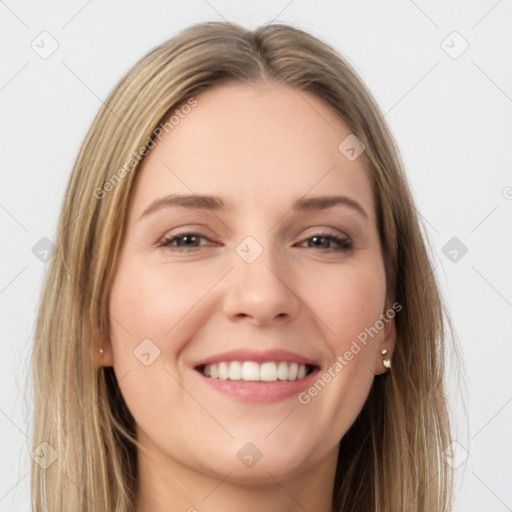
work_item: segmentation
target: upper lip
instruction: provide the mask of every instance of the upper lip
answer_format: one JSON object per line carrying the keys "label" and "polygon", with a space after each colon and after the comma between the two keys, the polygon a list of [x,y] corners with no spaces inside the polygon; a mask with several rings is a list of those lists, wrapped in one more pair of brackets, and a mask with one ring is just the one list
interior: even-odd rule
{"label": "upper lip", "polygon": [[312,359],[284,349],[276,349],[260,351],[249,349],[237,349],[230,351],[214,355],[198,361],[193,365],[196,367],[223,362],[240,361],[253,361],[258,363],[271,362],[288,362],[301,364],[305,364],[313,366],[319,366],[319,364]]}

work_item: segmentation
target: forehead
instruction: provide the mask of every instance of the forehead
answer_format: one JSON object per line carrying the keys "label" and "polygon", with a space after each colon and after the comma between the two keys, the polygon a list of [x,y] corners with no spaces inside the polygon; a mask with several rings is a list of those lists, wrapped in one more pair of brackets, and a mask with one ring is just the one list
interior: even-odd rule
{"label": "forehead", "polygon": [[135,215],[140,215],[149,202],[160,196],[171,193],[219,195],[226,198],[237,210],[283,206],[304,195],[342,194],[353,197],[373,216],[371,189],[363,156],[351,162],[337,147],[351,132],[347,125],[320,99],[310,93],[293,89],[286,85],[274,83],[252,84],[229,83],[212,87],[195,97],[197,104],[192,108],[177,111],[172,130],[161,133],[161,140],[155,139],[156,145],[145,158],[138,172],[132,203]]}

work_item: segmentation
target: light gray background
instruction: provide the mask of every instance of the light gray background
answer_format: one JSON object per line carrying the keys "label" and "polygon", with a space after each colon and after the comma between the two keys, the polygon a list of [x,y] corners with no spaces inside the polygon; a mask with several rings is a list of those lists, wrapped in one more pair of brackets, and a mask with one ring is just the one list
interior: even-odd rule
{"label": "light gray background", "polygon": [[[324,39],[348,58],[365,80],[381,106],[401,148],[416,201],[432,244],[438,276],[457,332],[465,368],[465,381],[451,378],[453,408],[456,416],[457,457],[454,461],[458,479],[456,511],[497,512],[512,510],[512,408],[511,345],[512,281],[512,174],[510,170],[512,119],[512,1],[506,0],[435,2],[405,0],[352,2],[281,0],[244,3],[231,0],[196,0],[188,2],[75,0],[63,2],[0,1],[1,64],[0,68],[1,146],[0,226],[2,242],[0,277],[1,343],[0,372],[0,511],[29,511],[30,406],[23,406],[36,304],[45,265],[31,251],[41,237],[53,237],[63,192],[77,151],[97,110],[123,73],[143,54],[193,22],[226,19],[252,28],[272,20],[294,24]],[[443,253],[444,245],[456,236],[469,250],[455,262]],[[59,46],[47,59],[37,54],[51,49],[52,37]]]}

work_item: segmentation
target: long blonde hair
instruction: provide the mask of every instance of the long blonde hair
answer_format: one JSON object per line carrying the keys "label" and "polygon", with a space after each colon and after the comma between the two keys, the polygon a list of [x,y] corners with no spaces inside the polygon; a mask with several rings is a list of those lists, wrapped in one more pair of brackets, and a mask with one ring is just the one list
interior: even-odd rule
{"label": "long blonde hair", "polygon": [[333,496],[333,510],[347,512],[436,512],[449,510],[451,502],[451,475],[447,455],[451,441],[443,377],[445,341],[449,338],[448,323],[425,240],[397,148],[380,111],[367,88],[348,63],[330,47],[304,31],[285,25],[266,25],[252,32],[233,23],[213,22],[194,25],[148,53],[118,83],[95,118],[78,155],[65,195],[55,242],[57,249],[49,265],[40,300],[32,359],[35,407],[33,448],[44,446],[48,465],[32,462],[32,511],[132,511],[137,483],[137,444],[133,419],[125,404],[112,368],[99,368],[92,360],[92,341],[95,327],[109,337],[108,300],[122,238],[132,185],[146,147],[153,147],[156,131],[178,107],[211,86],[231,81],[256,83],[262,80],[284,82],[299,91],[307,91],[322,99],[364,144],[386,272],[388,298],[403,306],[395,318],[397,333],[392,372],[376,377],[367,402],[355,423],[341,440]]}

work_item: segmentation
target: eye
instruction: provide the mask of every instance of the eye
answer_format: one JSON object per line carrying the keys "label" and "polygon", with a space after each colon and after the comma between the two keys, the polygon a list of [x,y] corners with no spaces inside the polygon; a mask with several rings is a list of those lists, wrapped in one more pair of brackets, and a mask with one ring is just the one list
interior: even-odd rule
{"label": "eye", "polygon": [[158,245],[161,247],[165,247],[171,250],[176,251],[185,251],[199,247],[206,244],[199,244],[201,239],[208,240],[207,238],[197,233],[190,232],[180,234],[168,237],[164,237]]}
{"label": "eye", "polygon": [[[208,238],[198,233],[191,232],[187,232],[167,237],[164,237],[158,245],[164,247],[176,252],[192,250],[208,244],[200,243],[201,240],[208,240]],[[323,250],[327,252],[334,251],[347,251],[353,248],[352,242],[348,239],[343,239],[327,233],[319,233],[303,241],[301,244],[308,243],[307,248],[314,248]],[[330,245],[334,243],[334,248]]]}
{"label": "eye", "polygon": [[[353,243],[348,239],[343,239],[327,233],[319,233],[305,240],[301,243],[308,243],[308,248],[317,248],[325,250],[328,252],[331,251],[347,251],[353,248]],[[329,246],[332,242],[337,245],[335,247]],[[310,244],[310,240],[312,243]]]}

